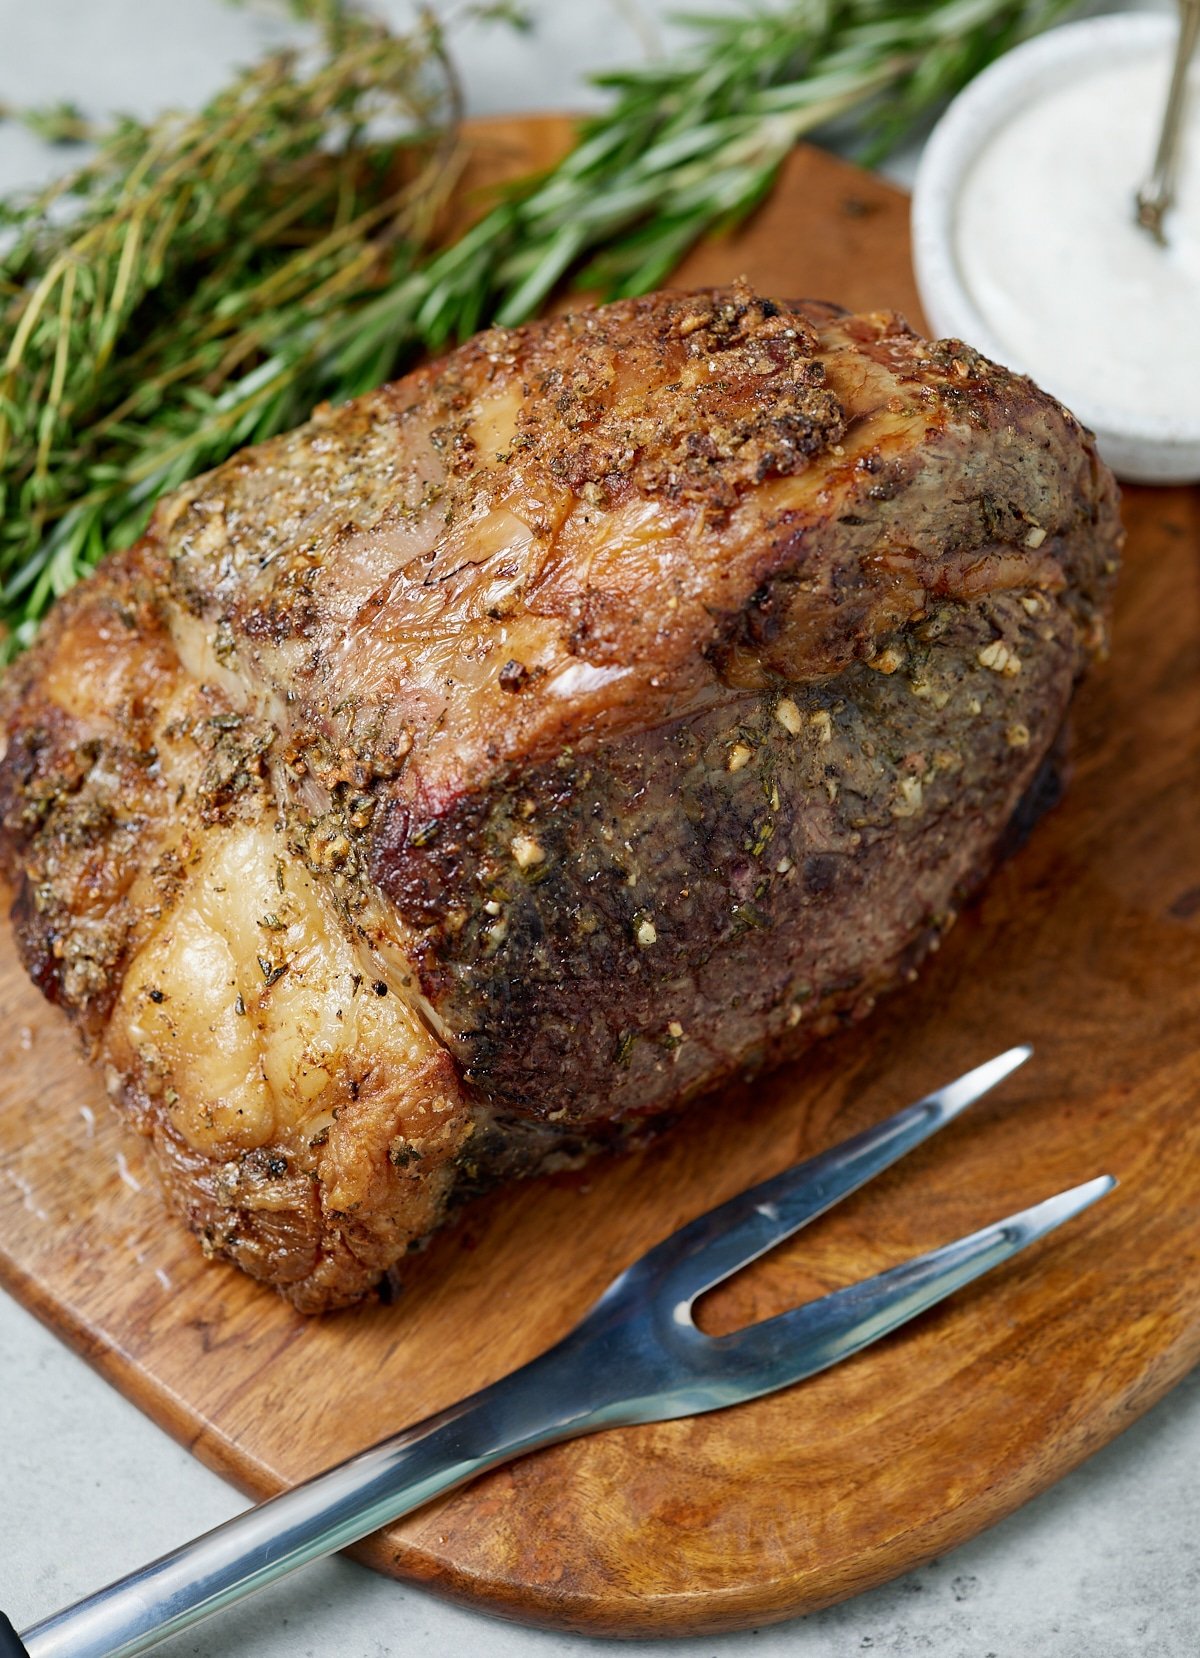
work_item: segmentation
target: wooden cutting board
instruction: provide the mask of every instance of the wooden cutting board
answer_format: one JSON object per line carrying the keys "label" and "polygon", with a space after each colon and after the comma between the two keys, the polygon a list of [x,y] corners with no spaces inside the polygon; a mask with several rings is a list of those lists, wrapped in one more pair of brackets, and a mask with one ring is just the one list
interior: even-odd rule
{"label": "wooden cutting board", "polygon": [[[1121,1178],[1118,1193],[1015,1263],[872,1350],[794,1390],[710,1417],[603,1434],[521,1460],[381,1534],[360,1551],[373,1566],[516,1619],[595,1633],[697,1633],[737,1628],[816,1609],[938,1555],[1019,1506],[1129,1424],[1200,1358],[1200,491],[1128,491],[1128,544],[1111,661],[1090,678],[1076,704],[1073,780],[1065,799],[959,923],[918,983],[797,1067],[698,1107],[684,1126],[643,1153],[495,1195],[429,1248],[397,1303],[308,1322],[230,1268],[208,1264],[162,1208],[141,1146],[118,1125],[61,1020],[24,981],[6,935],[0,945],[0,1272],[7,1287],[165,1428],[254,1496],[275,1492],[497,1377],[559,1337],[617,1270],[684,1220],[1020,1039],[1036,1043],[1037,1059],[932,1145],[707,1299],[700,1322],[721,1332],[878,1269],[1104,1170]],[[902,194],[814,150],[798,151],[772,201],[737,240],[709,245],[681,273],[693,283],[747,275],[767,293],[831,297],[853,307],[897,306],[918,321]],[[482,140],[496,172],[543,162],[565,143],[565,122],[528,120],[488,127]]]}

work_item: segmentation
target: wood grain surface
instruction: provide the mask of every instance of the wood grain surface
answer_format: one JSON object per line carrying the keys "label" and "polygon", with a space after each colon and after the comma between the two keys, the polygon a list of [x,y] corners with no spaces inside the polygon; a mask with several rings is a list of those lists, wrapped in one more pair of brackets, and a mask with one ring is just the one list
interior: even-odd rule
{"label": "wood grain surface", "polygon": [[[938,1140],[706,1300],[700,1322],[721,1332],[878,1269],[1104,1170],[1119,1176],[1120,1190],[1055,1237],[878,1347],[794,1390],[713,1416],[599,1435],[521,1460],[373,1538],[359,1552],[374,1566],[516,1619],[599,1633],[705,1632],[737,1628],[821,1607],[939,1554],[1012,1510],[1127,1426],[1200,1358],[1200,491],[1128,491],[1128,545],[1111,658],[1077,699],[1069,793],[960,922],[918,983],[796,1068],[715,1098],[646,1152],[495,1195],[432,1245],[396,1302],[309,1322],[225,1265],[210,1265],[162,1207],[141,1145],[117,1123],[65,1026],[24,980],[6,935],[0,946],[0,1272],[6,1285],[154,1419],[253,1495],[270,1494],[499,1376],[559,1337],[616,1271],[686,1219],[1020,1039],[1036,1044],[1036,1060]],[[799,150],[771,204],[738,239],[705,247],[682,274],[695,283],[748,275],[767,292],[918,312],[907,255],[907,201],[895,190],[812,150]],[[497,171],[545,161],[566,139],[562,120],[490,126],[481,141]]]}

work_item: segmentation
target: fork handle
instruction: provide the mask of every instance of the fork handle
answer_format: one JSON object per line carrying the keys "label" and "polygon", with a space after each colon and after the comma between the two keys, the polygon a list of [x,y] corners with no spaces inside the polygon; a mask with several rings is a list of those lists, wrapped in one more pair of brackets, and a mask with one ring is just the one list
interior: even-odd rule
{"label": "fork handle", "polygon": [[248,1510],[181,1547],[25,1631],[22,1640],[5,1620],[0,1624],[0,1658],[129,1658],[309,1561],[349,1545],[396,1518],[514,1456],[589,1429],[591,1407],[570,1401],[579,1397],[579,1376],[561,1345],[489,1387],[298,1486]]}
{"label": "fork handle", "polygon": [[29,1658],[28,1651],[10,1620],[0,1611],[0,1658]]}

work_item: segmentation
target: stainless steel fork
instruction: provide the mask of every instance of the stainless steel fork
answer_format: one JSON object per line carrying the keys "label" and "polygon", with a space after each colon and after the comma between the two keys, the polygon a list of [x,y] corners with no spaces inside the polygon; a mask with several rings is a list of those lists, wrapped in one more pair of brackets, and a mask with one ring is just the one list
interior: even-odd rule
{"label": "stainless steel fork", "polygon": [[707,1336],[694,1324],[693,1305],[700,1295],[782,1241],[914,1148],[1016,1069],[1033,1051],[1024,1046],[1011,1049],[877,1125],[731,1199],[667,1237],[617,1277],[581,1321],[552,1349],[492,1385],[204,1535],[23,1632],[0,1629],[0,1658],[127,1658],[313,1559],[341,1548],[492,1467],[540,1447],[605,1428],[675,1419],[743,1402],[798,1382],[863,1349],[1086,1208],[1116,1184],[1102,1175],[927,1254],[773,1318],[720,1337]]}

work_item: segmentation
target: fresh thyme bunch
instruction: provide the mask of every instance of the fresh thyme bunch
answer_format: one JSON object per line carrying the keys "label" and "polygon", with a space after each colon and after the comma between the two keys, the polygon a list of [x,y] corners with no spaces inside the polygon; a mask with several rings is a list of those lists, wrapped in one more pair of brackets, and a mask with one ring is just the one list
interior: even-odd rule
{"label": "fresh thyme bunch", "polygon": [[[598,78],[615,96],[608,110],[583,124],[577,145],[550,173],[505,192],[493,209],[449,246],[431,254],[428,239],[458,174],[453,143],[454,91],[440,27],[429,15],[400,37],[340,0],[292,0],[293,9],[322,23],[326,53],[314,69],[284,52],[246,73],[195,117],[120,123],[87,166],[31,203],[0,204],[13,243],[0,259],[0,621],[9,627],[8,651],[28,641],[52,597],[142,529],[154,497],[239,447],[296,423],[318,399],[342,400],[387,377],[412,356],[491,323],[524,320],[564,278],[612,297],[657,286],[701,236],[744,218],[771,188],[785,155],[801,135],[836,122],[857,133],[868,159],[877,159],[991,59],[1067,10],[1071,0],[782,0],[689,19],[696,45],[676,59]],[[406,136],[382,141],[367,126],[383,110],[403,119]],[[469,15],[513,15],[510,4],[476,4]]]}
{"label": "fresh thyme bunch", "polygon": [[[411,271],[455,178],[456,95],[438,23],[427,15],[404,37],[361,14],[315,0],[294,2],[323,25],[322,50],[277,52],[237,78],[196,115],[168,115],[150,124],[121,118],[103,136],[92,160],[33,198],[0,202],[0,348],[0,611],[12,632],[9,648],[25,643],[47,605],[107,550],[139,534],[155,497],[235,449],[302,419],[323,391],[324,333],[360,296]],[[382,120],[399,136],[376,136]]]}

